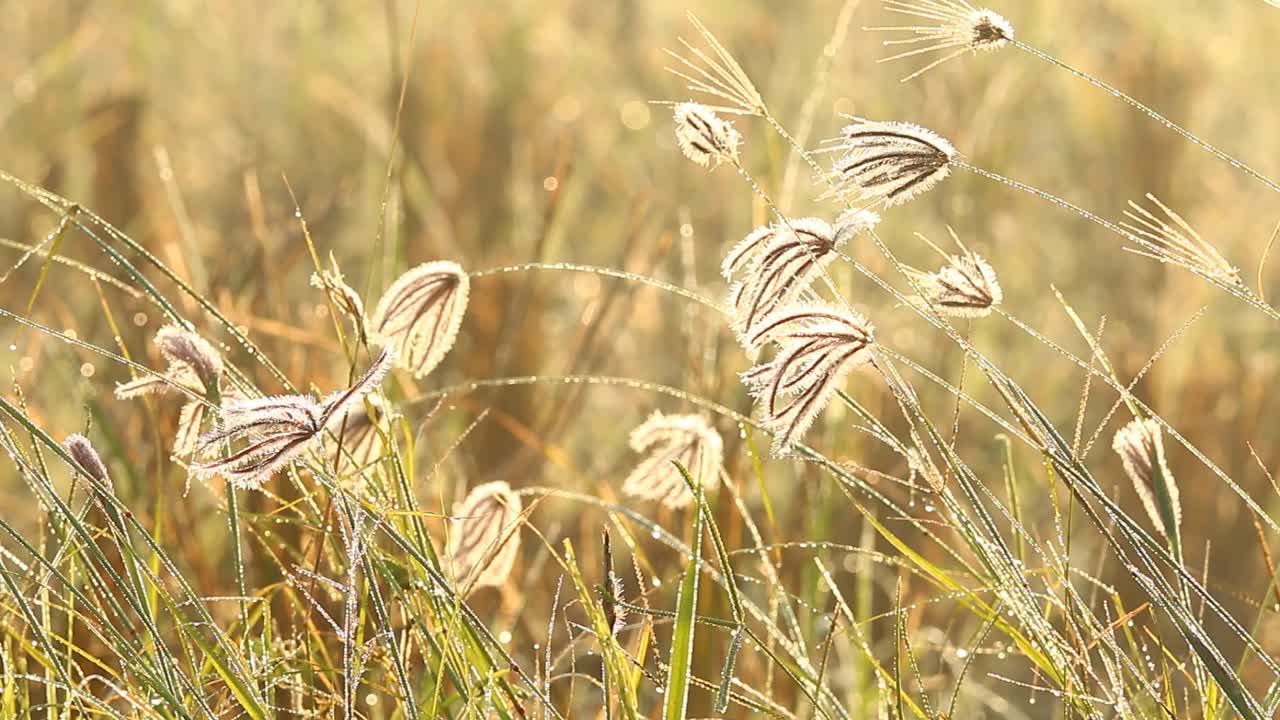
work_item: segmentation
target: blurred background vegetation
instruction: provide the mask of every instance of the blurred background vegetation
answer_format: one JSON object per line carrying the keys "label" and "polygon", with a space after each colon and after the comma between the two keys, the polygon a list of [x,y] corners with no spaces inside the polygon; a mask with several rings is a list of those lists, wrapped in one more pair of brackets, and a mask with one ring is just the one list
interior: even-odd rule
{"label": "blurred background vegetation", "polygon": [[[719,299],[725,290],[717,269],[723,249],[767,218],[737,176],[693,167],[674,147],[666,101],[689,98],[664,52],[692,32],[684,13],[695,12],[739,58],[784,124],[795,130],[805,98],[817,98],[809,146],[839,131],[839,113],[916,122],[944,134],[973,163],[1046,189],[1111,219],[1149,191],[1177,210],[1252,279],[1280,210],[1275,195],[1096,90],[1013,49],[953,62],[905,85],[911,61],[880,64],[882,37],[861,27],[901,23],[870,0],[859,3],[844,41],[834,25],[844,0],[325,2],[5,0],[0,21],[0,168],[96,210],[167,262],[249,333],[296,383],[336,388],[347,374],[321,294],[307,286],[313,268],[285,180],[291,185],[322,256],[331,252],[367,301],[407,265],[454,258],[471,271],[529,261],[591,263],[656,276]],[[1000,273],[1006,309],[1084,358],[1089,350],[1052,293],[1056,287],[1092,328],[1106,317],[1103,345],[1126,381],[1202,306],[1209,308],[1142,380],[1137,392],[1274,514],[1280,506],[1263,469],[1276,469],[1280,344],[1269,321],[1190,276],[1123,251],[1115,237],[1044,202],[962,172],[922,199],[886,214],[881,233],[902,257],[925,268],[937,263],[915,231],[942,242],[950,226]],[[1270,175],[1280,175],[1275,48],[1280,12],[1257,2],[1008,0],[997,6],[1025,40],[1109,81]],[[717,315],[667,294],[589,275],[512,273],[476,279],[458,347],[417,392],[486,377],[591,373],[666,383],[750,412],[735,374],[749,365]],[[625,436],[652,408],[679,409],[671,399],[617,387],[539,386],[456,394],[425,436],[428,460],[438,459],[479,411],[491,410],[423,494],[446,504],[466,487],[497,478],[519,487],[551,485],[612,498],[634,459]],[[211,595],[232,582],[219,571],[226,544],[218,487],[184,490],[185,474],[167,461],[150,412],[167,417],[175,408],[115,402],[109,392],[128,370],[5,321],[0,324],[0,360],[44,426],[70,432],[92,422],[111,441],[122,496],[166,536],[205,539],[183,556]],[[1185,451],[1169,444],[1170,463],[1182,486],[1188,558],[1233,611],[1252,619],[1268,577],[1255,530],[1240,502]],[[109,348],[120,343],[145,363],[161,313],[137,297],[55,265],[29,317]],[[770,541],[862,542],[865,527],[828,478],[798,463],[773,461],[765,474],[775,520],[766,527]],[[1025,385],[1061,428],[1074,427],[1084,373],[995,316],[972,326],[973,341]],[[57,225],[57,217],[8,186],[0,194],[1,306],[23,314],[44,260],[37,255],[8,272]],[[845,292],[877,323],[882,341],[956,381],[961,364],[957,349],[864,280],[849,275]],[[807,176],[784,189],[788,155],[762,124],[740,119],[747,163],[792,214],[833,214]],[[553,576],[533,571],[504,598],[479,598],[524,644],[545,625]],[[905,463],[833,410],[813,444],[839,459],[904,478]],[[990,421],[962,409],[962,452],[993,488],[1003,487],[1003,448]],[[603,517],[548,500],[532,518],[551,540],[571,536],[590,558]],[[1138,517],[1141,507],[1109,446],[1120,412],[1088,458],[1095,472]],[[1034,452],[1014,450],[1029,518],[1050,522],[1049,490]],[[854,376],[849,391],[893,424],[893,399],[867,374]],[[82,233],[72,230],[59,253],[122,277]],[[0,478],[0,512],[21,525],[28,494],[17,480]],[[890,607],[897,572],[850,562],[836,567],[873,573],[876,605]],[[1116,395],[1096,386],[1085,413],[1085,438],[1107,414]],[[912,622],[943,628],[927,638],[943,650],[969,636],[924,612]],[[737,430],[723,422],[730,474],[749,480]],[[955,400],[921,382],[926,405],[945,418]],[[1277,650],[1280,622],[1268,612],[1258,637]],[[1087,569],[1124,589],[1118,568],[1102,562]],[[1076,556],[1089,559],[1098,539],[1081,530]],[[885,271],[873,248],[854,247],[854,257]],[[967,384],[978,398],[994,401],[971,368]],[[800,588],[812,562],[786,563]],[[526,553],[525,566],[539,568],[539,547]],[[645,506],[671,527],[680,520]],[[725,516],[731,538],[745,532]]]}

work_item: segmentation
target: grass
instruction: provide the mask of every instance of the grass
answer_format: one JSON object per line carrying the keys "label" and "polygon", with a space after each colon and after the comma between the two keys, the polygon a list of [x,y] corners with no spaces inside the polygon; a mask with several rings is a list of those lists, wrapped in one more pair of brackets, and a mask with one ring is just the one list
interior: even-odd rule
{"label": "grass", "polygon": [[[168,1],[117,9],[44,2],[6,14],[8,95],[1,97],[0,325],[13,381],[0,402],[0,717],[683,718],[1271,718],[1280,710],[1280,588],[1274,557],[1280,522],[1271,385],[1277,366],[1267,255],[1276,221],[1265,43],[1280,13],[1261,2],[994,6],[1017,30],[1016,44],[951,60],[902,85],[912,70],[861,28],[903,23],[873,1],[822,0],[800,15],[767,3],[443,2],[192,11]],[[927,125],[957,148],[950,177],[901,208],[870,203],[883,219],[822,259],[801,296],[875,325],[874,342],[808,365],[825,408],[781,458],[768,451],[786,431],[738,378],[754,364],[803,350],[785,340],[756,357],[739,348],[720,257],[752,229],[773,222],[781,234],[868,204],[824,176],[834,156],[812,150],[839,133],[842,113]],[[396,369],[349,415],[314,431],[267,481],[235,488],[199,465],[245,446],[220,444],[194,456],[173,450],[182,406],[233,418],[236,396],[314,395],[316,404],[361,378],[385,341],[345,295],[309,285],[312,274],[338,268],[369,310],[410,267],[440,259],[460,263],[469,287],[457,341],[428,313],[420,331],[449,334],[439,367]],[[708,171],[681,158],[666,100],[714,104],[743,140]],[[207,337],[226,365],[216,379],[184,380],[150,342],[169,323]],[[939,294],[937,238],[950,232],[997,276],[1002,293]],[[630,450],[627,436],[654,411],[701,415],[721,438],[683,435],[679,424]],[[511,494],[505,513],[466,514],[463,500],[496,480]],[[656,503],[622,492],[646,453],[657,453],[638,480],[666,484]],[[117,383],[165,376],[169,393],[117,400]],[[73,432],[88,436],[110,480],[62,445]],[[1179,237],[1161,235],[1161,214],[1124,215],[1149,192]],[[1124,460],[1109,446],[1133,419],[1150,435],[1130,435]],[[996,308],[956,318],[954,305],[995,297]]]}

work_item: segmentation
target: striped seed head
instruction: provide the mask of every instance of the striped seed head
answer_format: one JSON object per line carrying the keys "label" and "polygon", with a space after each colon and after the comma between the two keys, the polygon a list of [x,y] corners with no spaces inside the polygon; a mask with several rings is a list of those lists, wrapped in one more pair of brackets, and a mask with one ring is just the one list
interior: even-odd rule
{"label": "striped seed head", "polygon": [[674,121],[677,144],[686,157],[702,167],[716,167],[722,162],[736,163],[741,136],[731,123],[722,119],[711,109],[698,103],[684,102],[674,108]]}
{"label": "striped seed head", "polygon": [[953,237],[962,250],[961,254],[955,255],[944,252],[921,234],[916,235],[926,241],[947,260],[947,264],[931,273],[909,268],[909,273],[922,294],[912,298],[914,302],[935,308],[940,314],[960,318],[978,318],[988,316],[1003,300],[1003,293],[994,270],[984,259],[968,250],[952,231]]}
{"label": "striped seed head", "polygon": [[459,264],[449,261],[435,261],[420,265],[406,272],[391,284],[378,303],[370,322],[371,331],[398,349],[398,366],[411,371],[415,377],[424,377],[437,366],[454,344],[468,305],[470,278]]}
{"label": "striped seed head", "polygon": [[765,427],[775,434],[774,453],[780,456],[789,451],[800,439],[843,383],[844,379],[851,370],[869,361],[874,340],[874,328],[865,317],[829,304],[805,304],[789,305],[776,311],[759,324],[750,340],[757,345],[767,342],[777,343],[779,349],[774,358],[742,373],[741,377],[755,398]]}
{"label": "striped seed head", "polygon": [[834,167],[835,180],[842,190],[868,202],[874,202],[889,207],[902,204],[929,190],[948,175],[957,153],[951,143],[929,130],[909,123],[856,120],[845,128],[836,148],[841,154]]}
{"label": "striped seed head", "polygon": [[688,472],[693,481],[707,491],[717,487],[723,459],[723,442],[718,432],[701,415],[668,415],[655,411],[647,420],[632,431],[630,437],[631,449],[646,456],[628,476],[623,485],[623,492],[631,496],[660,502],[668,508],[677,509],[688,506],[694,498],[674,462],[679,462]]}
{"label": "striped seed head", "polygon": [[742,258],[743,244],[757,237],[761,241],[754,252],[750,253],[748,264],[741,280],[731,285],[729,299],[736,331],[745,348],[752,349],[759,347],[748,342],[754,327],[773,310],[793,302],[809,291],[812,284],[836,256],[834,251],[849,237],[848,233],[840,234],[827,222],[818,218],[799,218],[774,227],[770,233],[753,232],[731,252],[730,257]]}
{"label": "striped seed head", "polygon": [[500,587],[505,583],[518,557],[520,540],[518,530],[522,508],[521,498],[514,493],[506,482],[496,481],[477,486],[453,509],[448,545],[448,555],[457,587],[463,594],[475,588],[485,586]]}
{"label": "striped seed head", "polygon": [[[294,395],[247,399],[234,397],[223,403],[220,426],[198,438],[195,451],[201,459],[191,465],[193,472],[202,477],[222,476],[235,487],[257,489],[269,478],[316,446],[321,433],[336,416],[361,400],[382,382],[394,361],[395,352],[388,347],[369,369],[350,387],[319,400],[312,396]],[[230,443],[240,446],[228,454],[221,454],[221,450]]]}

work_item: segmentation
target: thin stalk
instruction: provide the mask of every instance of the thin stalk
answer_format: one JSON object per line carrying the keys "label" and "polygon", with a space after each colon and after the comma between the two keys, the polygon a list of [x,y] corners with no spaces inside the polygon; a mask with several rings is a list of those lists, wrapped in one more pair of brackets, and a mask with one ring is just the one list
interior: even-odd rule
{"label": "thin stalk", "polygon": [[1113,97],[1122,101],[1163,125],[1185,139],[1249,176],[1261,182],[1274,192],[1280,193],[1280,185],[1265,176],[1253,168],[1206,141],[1124,92],[1036,48],[1017,40],[1010,39],[1010,44],[1035,57],[1056,67],[1060,68],[1102,90]]}

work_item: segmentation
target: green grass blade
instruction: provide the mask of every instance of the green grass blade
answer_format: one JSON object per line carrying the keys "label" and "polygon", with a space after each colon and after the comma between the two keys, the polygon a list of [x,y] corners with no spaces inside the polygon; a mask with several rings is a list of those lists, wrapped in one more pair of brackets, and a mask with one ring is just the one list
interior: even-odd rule
{"label": "green grass blade", "polygon": [[[673,637],[664,716],[664,720],[685,720],[692,667],[702,536],[702,512],[696,512],[694,520],[694,535],[691,554],[677,596],[677,612]],[[700,486],[695,496],[700,506],[703,500]]]}

